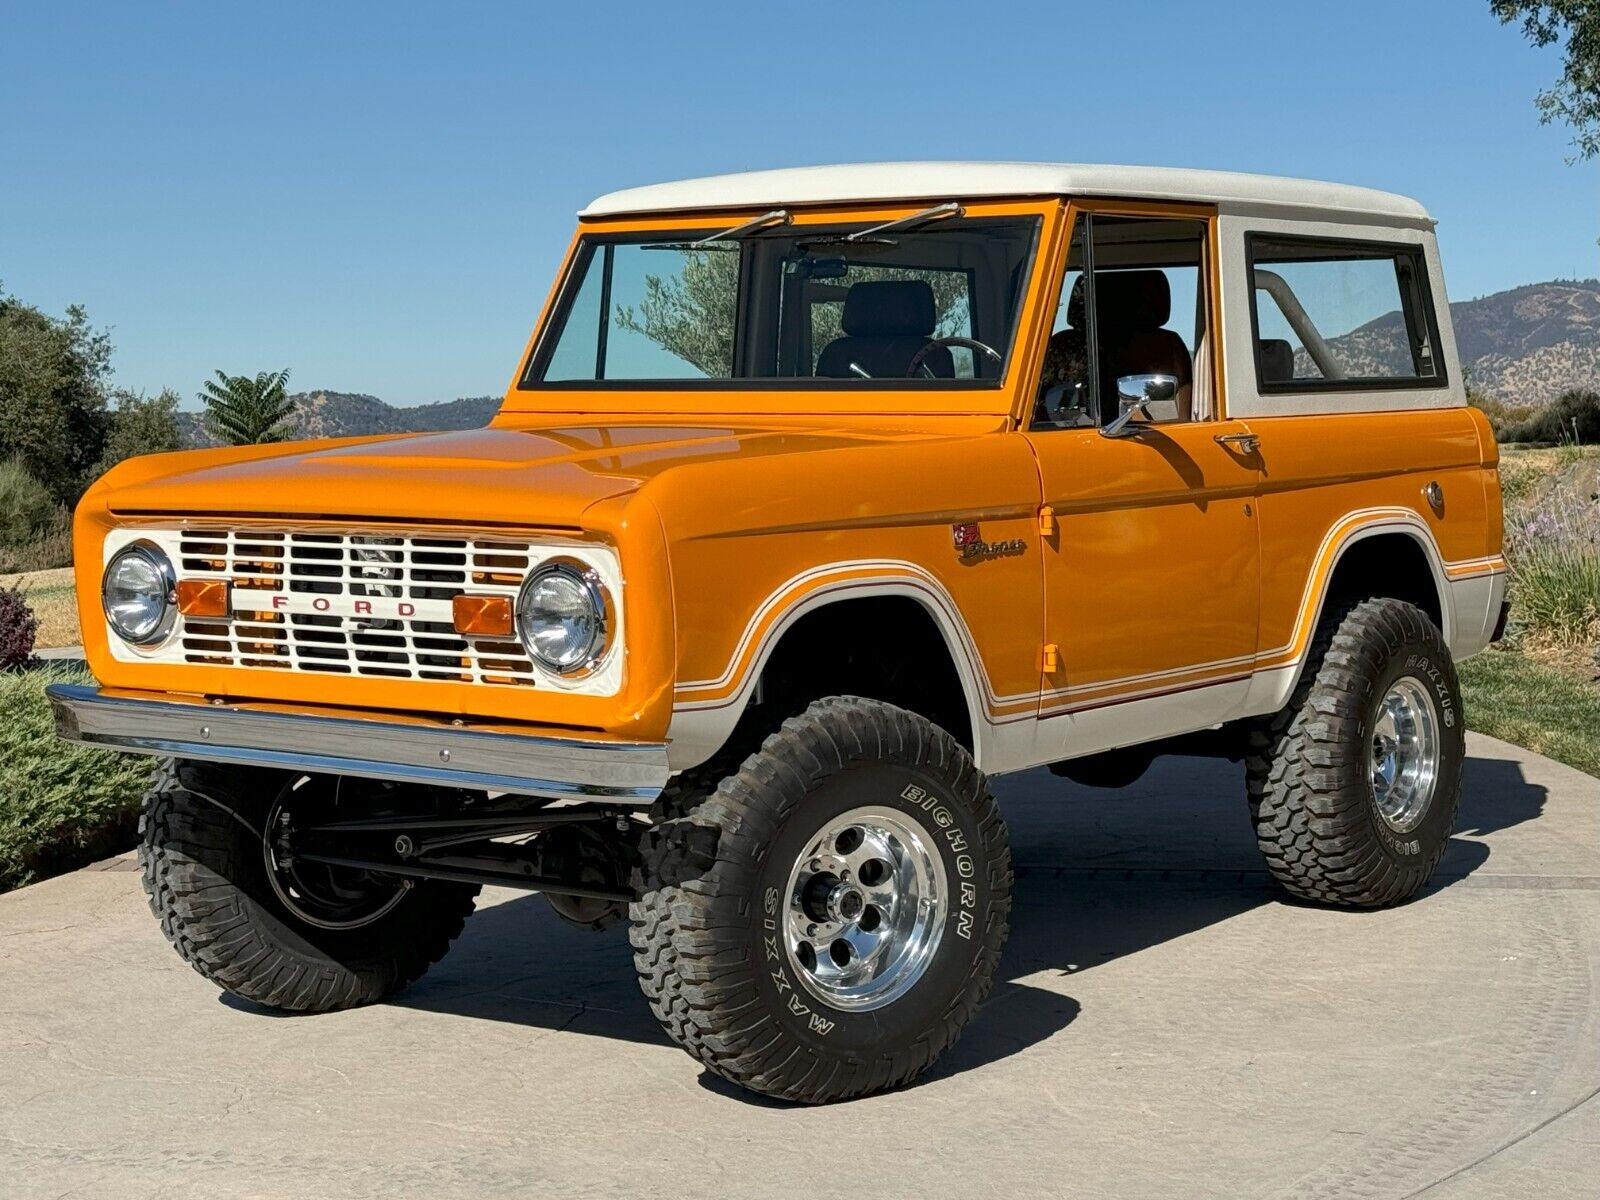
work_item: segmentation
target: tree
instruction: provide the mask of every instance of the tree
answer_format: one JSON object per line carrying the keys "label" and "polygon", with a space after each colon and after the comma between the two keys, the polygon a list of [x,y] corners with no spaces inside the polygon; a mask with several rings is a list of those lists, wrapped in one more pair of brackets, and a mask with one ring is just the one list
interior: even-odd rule
{"label": "tree", "polygon": [[102,474],[123,460],[142,455],[179,450],[183,445],[177,414],[179,398],[174,390],[164,389],[154,398],[124,390],[114,393],[116,408],[112,414],[103,452],[95,474]]}
{"label": "tree", "polygon": [[645,293],[638,310],[620,305],[616,313],[617,326],[641,333],[712,378],[725,378],[732,372],[734,321],[733,302],[737,289],[741,253],[732,249],[685,251],[679,275],[672,276],[646,275]]}
{"label": "tree", "polygon": [[19,549],[34,543],[64,512],[46,487],[33,476],[19,459],[0,460],[0,549]]}
{"label": "tree", "polygon": [[91,328],[84,308],[70,306],[63,321],[0,291],[0,459],[16,458],[63,504],[72,505],[93,476],[93,468],[102,455],[109,422],[105,403],[112,347],[107,333]]}
{"label": "tree", "polygon": [[1520,19],[1523,32],[1536,47],[1545,47],[1565,39],[1564,72],[1553,88],[1540,93],[1536,100],[1542,123],[1565,122],[1574,130],[1575,162],[1600,155],[1600,4],[1594,0],[1491,0],[1491,11],[1504,25]]}
{"label": "tree", "polygon": [[288,440],[294,436],[295,401],[286,392],[289,369],[273,372],[260,372],[253,379],[247,376],[230,376],[220,370],[215,372],[217,379],[204,382],[199,398],[205,406],[204,425],[213,436],[229,445],[269,444]]}

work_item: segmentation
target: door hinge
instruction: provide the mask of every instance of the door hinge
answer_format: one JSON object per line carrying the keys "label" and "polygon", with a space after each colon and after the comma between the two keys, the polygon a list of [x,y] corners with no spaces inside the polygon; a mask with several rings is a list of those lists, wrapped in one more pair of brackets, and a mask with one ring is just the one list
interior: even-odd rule
{"label": "door hinge", "polygon": [[1056,673],[1059,669],[1060,665],[1058,645],[1051,643],[1046,643],[1042,649],[1042,670],[1044,674],[1049,675]]}
{"label": "door hinge", "polygon": [[1055,510],[1051,506],[1045,505],[1040,508],[1038,514],[1040,535],[1044,537],[1053,537],[1057,531],[1057,527]]}

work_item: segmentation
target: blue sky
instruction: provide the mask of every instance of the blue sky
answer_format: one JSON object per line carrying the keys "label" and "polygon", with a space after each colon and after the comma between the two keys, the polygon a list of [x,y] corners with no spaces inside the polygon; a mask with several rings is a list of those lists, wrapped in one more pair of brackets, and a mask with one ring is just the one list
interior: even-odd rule
{"label": "blue sky", "polygon": [[240,374],[288,365],[294,386],[368,392],[404,405],[504,389],[582,204],[612,188],[696,174],[812,162],[949,157],[1154,163],[1307,175],[1415,194],[1436,214],[1449,289],[1456,300],[1546,278],[1600,275],[1600,163],[1566,166],[1567,131],[1538,125],[1532,97],[1557,76],[1560,59],[1489,16],[1487,0],[1359,0],[1338,5],[1149,3],[693,5],[378,4],[72,4],[5,4],[0,29],[0,277],[9,292],[54,312],[77,301],[113,333],[119,386],[179,389],[188,404],[213,367]]}

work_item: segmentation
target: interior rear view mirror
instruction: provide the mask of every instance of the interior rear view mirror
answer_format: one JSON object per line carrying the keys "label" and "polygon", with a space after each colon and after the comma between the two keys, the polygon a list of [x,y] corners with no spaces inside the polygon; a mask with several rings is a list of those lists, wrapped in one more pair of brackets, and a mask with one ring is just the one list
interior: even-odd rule
{"label": "interior rear view mirror", "polygon": [[832,257],[820,258],[809,255],[789,259],[785,267],[789,274],[809,279],[834,279],[846,276],[850,266],[844,257]]}

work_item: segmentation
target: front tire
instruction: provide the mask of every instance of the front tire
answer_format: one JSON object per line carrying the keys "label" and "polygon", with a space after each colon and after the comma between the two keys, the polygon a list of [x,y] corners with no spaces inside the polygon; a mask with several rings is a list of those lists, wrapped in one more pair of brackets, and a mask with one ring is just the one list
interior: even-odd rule
{"label": "front tire", "polygon": [[1439,630],[1421,610],[1399,600],[1365,600],[1325,625],[1289,706],[1255,732],[1247,762],[1247,788],[1260,850],[1277,881],[1299,899],[1340,907],[1378,908],[1408,900],[1423,887],[1446,849],[1458,809],[1465,750],[1461,695],[1455,668]]}
{"label": "front tire", "polygon": [[314,777],[168,759],[158,768],[141,817],[140,865],[150,906],[175,949],[200,975],[236,996],[283,1011],[323,1012],[376,1002],[417,979],[445,953],[474,908],[476,885],[376,879],[338,870],[300,871],[276,859],[264,833],[297,785]]}
{"label": "front tire", "polygon": [[670,1036],[712,1071],[757,1093],[817,1104],[864,1095],[909,1083],[952,1045],[988,994],[1008,929],[1012,871],[1004,824],[984,779],[964,749],[939,727],[894,706],[856,698],[832,698],[789,720],[713,791],[670,798],[641,848],[641,896],[631,909],[635,960],[644,992]]}

